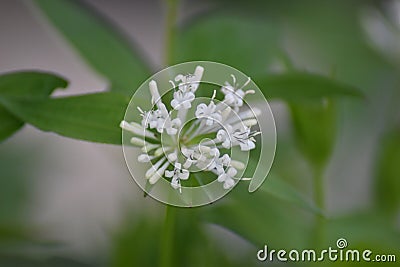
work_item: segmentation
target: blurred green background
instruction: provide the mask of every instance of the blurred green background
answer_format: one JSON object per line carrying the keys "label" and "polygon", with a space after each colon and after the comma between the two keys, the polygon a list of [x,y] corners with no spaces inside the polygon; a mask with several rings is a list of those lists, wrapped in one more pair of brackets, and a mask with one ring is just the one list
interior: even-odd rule
{"label": "blurred green background", "polygon": [[[307,263],[258,262],[256,252],[266,244],[272,249],[302,249],[335,247],[337,238],[346,238],[349,249],[370,249],[376,254],[395,254],[400,261],[400,1],[355,0],[351,1],[188,1],[135,1],[1,0],[0,7],[0,89],[0,253],[0,266],[254,266],[311,265]],[[165,206],[143,195],[128,173],[120,146],[99,143],[119,143],[120,130],[112,124],[122,119],[124,104],[138,86],[153,73],[168,65],[191,60],[209,60],[228,64],[251,76],[269,100],[275,117],[278,134],[276,158],[270,174],[261,189],[252,194],[247,193],[247,184],[241,184],[223,199],[209,206],[191,209],[169,208],[167,218]],[[358,263],[323,261],[319,266],[346,266]],[[397,263],[367,263],[372,266],[395,265]],[[84,121],[91,122],[92,128],[78,127]],[[111,128],[101,133],[98,129],[103,123]],[[68,97],[90,93],[98,94],[74,98]],[[36,71],[28,75],[20,70]]]}

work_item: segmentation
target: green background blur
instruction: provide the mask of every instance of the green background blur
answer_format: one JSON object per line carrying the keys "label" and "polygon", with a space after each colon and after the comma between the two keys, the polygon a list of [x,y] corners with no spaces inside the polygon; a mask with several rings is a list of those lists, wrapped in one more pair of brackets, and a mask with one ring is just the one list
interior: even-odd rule
{"label": "green background blur", "polygon": [[[246,185],[240,185],[223,199],[209,206],[191,209],[169,208],[169,219],[165,220],[165,206],[143,195],[131,178],[125,165],[120,146],[93,143],[62,137],[53,133],[42,132],[28,124],[0,144],[0,266],[254,266],[311,265],[307,263],[258,262],[256,252],[266,244],[272,249],[302,249],[335,247],[337,238],[346,238],[349,249],[370,249],[376,254],[395,254],[399,262],[400,228],[400,1],[179,1],[86,1],[48,0],[24,1],[0,0],[0,73],[28,69],[49,71],[60,75],[69,81],[68,90],[54,92],[56,97],[110,90],[129,96],[151,74],[170,64],[193,60],[211,60],[231,65],[253,78],[270,102],[275,118],[278,136],[276,158],[270,174],[260,191],[253,194],[246,193]],[[317,266],[346,266],[356,264],[349,262],[330,262],[326,260]],[[341,93],[348,89],[360,91],[359,97]],[[397,265],[395,263],[367,263],[371,266]]]}

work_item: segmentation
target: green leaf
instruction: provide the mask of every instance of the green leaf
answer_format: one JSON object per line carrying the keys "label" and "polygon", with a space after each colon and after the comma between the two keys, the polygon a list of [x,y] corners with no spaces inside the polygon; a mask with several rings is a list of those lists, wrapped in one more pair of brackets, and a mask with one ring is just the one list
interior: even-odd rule
{"label": "green leaf", "polygon": [[40,98],[45,98],[51,94],[55,89],[60,88],[64,88],[69,84],[66,80],[54,74],[46,72],[28,71],[19,71],[17,72],[8,73],[0,76],[0,95],[15,96],[26,96]]}
{"label": "green leaf", "polygon": [[24,123],[4,108],[0,106],[0,141],[4,140],[13,134],[22,127]]}
{"label": "green leaf", "polygon": [[388,133],[382,138],[378,162],[377,167],[375,192],[376,194],[376,202],[378,205],[379,210],[395,217],[396,217],[399,211],[400,205],[400,139],[400,130],[398,129]]}
{"label": "green leaf", "polygon": [[[317,207],[312,201],[305,196],[299,192],[289,184],[273,173],[269,172],[268,176],[259,188],[254,192],[260,194],[267,194],[272,196],[278,199],[278,200],[282,200],[300,207],[312,212],[313,213],[324,217],[322,210]],[[244,174],[244,177],[254,177],[254,171],[257,167],[260,150],[261,148],[257,147],[249,153],[255,152],[254,154],[250,154],[249,162],[247,163],[247,167]]]}
{"label": "green leaf", "polygon": [[204,60],[215,61],[229,65],[241,70],[245,71],[247,75],[252,75],[264,73],[276,57],[278,49],[278,41],[279,31],[275,24],[268,20],[243,16],[231,15],[219,15],[207,16],[185,26],[178,35],[174,57],[176,62],[199,60]]}
{"label": "green leaf", "polygon": [[106,20],[78,1],[60,0],[55,1],[51,0],[36,0],[37,4],[56,28],[60,31],[86,61],[90,65],[98,72],[106,77],[111,83],[113,89],[124,93],[128,95],[132,95],[135,89],[146,79],[149,74],[148,69],[144,62],[139,55],[123,37],[122,35],[117,33],[113,27]]}
{"label": "green leaf", "polygon": [[129,99],[119,94],[110,92],[58,98],[50,99],[32,99],[16,97],[4,97],[0,96],[0,103],[4,106],[16,116],[23,120],[44,131],[51,131],[67,137],[96,142],[115,144],[121,144],[121,131],[119,124],[124,115],[125,109],[128,104]]}
{"label": "green leaf", "polygon": [[298,206],[314,213],[321,216],[324,216],[322,210],[315,205],[312,201],[305,196],[299,192],[289,184],[283,180],[276,177],[270,174],[264,183],[260,188],[261,193],[266,193],[279,199]]}
{"label": "green leaf", "polygon": [[[65,88],[67,85],[67,81],[57,76],[50,73],[29,71],[23,71],[21,72],[15,72],[4,74],[0,76],[0,95],[13,96],[21,96],[39,98],[43,98],[49,95],[57,88]],[[3,107],[0,105],[0,142],[10,136],[22,127],[24,123]]]}
{"label": "green leaf", "polygon": [[[247,193],[247,185],[239,183],[231,193],[227,197],[215,204],[210,210],[206,210],[202,215],[206,221],[219,225],[239,235],[259,247],[267,243],[269,247],[275,248],[280,247],[287,247],[287,241],[290,240],[290,247],[304,247],[310,235],[310,226],[306,219],[310,213],[306,214],[288,202],[282,201],[268,193],[259,190],[251,194]],[[297,221],[293,225],[293,220]]]}
{"label": "green leaf", "polygon": [[334,218],[327,221],[326,241],[326,245],[335,245],[337,238],[345,238],[348,242],[348,249],[354,249],[358,248],[371,249],[375,253],[381,252],[387,254],[394,253],[399,254],[400,242],[400,234],[397,228],[387,220],[381,213],[369,212],[354,212],[351,214]]}
{"label": "green leaf", "polygon": [[15,255],[11,255],[7,254],[3,255],[0,255],[0,266],[28,267],[26,266],[33,267],[88,267],[99,266],[98,264],[94,264],[82,262],[72,259],[60,257],[38,257],[37,255],[33,256],[21,255],[21,253],[15,253]]}
{"label": "green leaf", "polygon": [[295,137],[298,147],[311,163],[316,171],[324,167],[331,155],[333,148],[336,135],[336,109],[333,101],[326,99],[306,104],[292,104],[290,105]]}
{"label": "green leaf", "polygon": [[317,74],[294,72],[295,73],[289,72],[290,73],[266,75],[261,77],[259,76],[254,79],[257,84],[268,99],[280,99],[291,102],[299,102],[313,100],[319,100],[322,98],[353,97],[359,98],[363,97],[362,93],[357,89],[352,86],[334,80]]}

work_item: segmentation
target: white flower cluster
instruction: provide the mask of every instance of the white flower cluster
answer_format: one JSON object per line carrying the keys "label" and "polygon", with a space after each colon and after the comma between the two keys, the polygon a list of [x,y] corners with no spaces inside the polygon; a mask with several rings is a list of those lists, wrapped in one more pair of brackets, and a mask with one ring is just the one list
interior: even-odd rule
{"label": "white flower cluster", "polygon": [[[221,150],[228,149],[238,145],[242,151],[248,151],[255,148],[255,136],[261,132],[251,131],[251,127],[258,123],[253,114],[259,111],[247,109],[242,111],[243,103],[243,98],[248,94],[254,93],[254,91],[243,89],[250,83],[250,77],[240,88],[232,74],[233,84],[226,82],[220,90],[225,98],[219,103],[215,104],[216,90],[209,103],[200,103],[195,108],[195,119],[187,129],[183,127],[187,113],[191,108],[204,71],[203,67],[197,66],[194,73],[189,75],[180,74],[175,77],[175,81],[170,81],[175,90],[170,105],[176,111],[175,119],[163,102],[158,90],[157,83],[153,80],[149,82],[149,88],[152,98],[153,110],[147,111],[138,108],[142,117],[141,123],[121,121],[120,127],[136,135],[130,140],[133,145],[141,147],[143,154],[139,155],[138,161],[151,163],[151,167],[147,171],[145,175],[150,184],[154,184],[162,177],[171,178],[171,186],[181,192],[181,181],[190,179],[190,169],[196,166],[197,170],[213,172],[217,177],[218,182],[223,183],[223,188],[228,189],[234,186],[237,173],[239,169],[244,169],[244,163],[232,159],[227,153],[221,154]],[[216,138],[198,142],[192,142],[204,135],[210,136],[214,133]],[[165,132],[170,138],[161,139],[161,134]]]}

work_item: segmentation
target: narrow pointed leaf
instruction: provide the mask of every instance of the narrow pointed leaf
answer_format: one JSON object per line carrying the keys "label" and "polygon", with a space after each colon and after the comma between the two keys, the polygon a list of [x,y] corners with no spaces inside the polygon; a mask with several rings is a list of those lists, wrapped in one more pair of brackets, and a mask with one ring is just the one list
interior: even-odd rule
{"label": "narrow pointed leaf", "polygon": [[[7,73],[0,76],[0,95],[7,96],[19,96],[35,98],[44,98],[50,95],[56,88],[65,88],[67,85],[67,81],[62,78],[50,73],[33,71],[21,71],[17,72]],[[20,129],[24,123],[2,106],[0,106],[0,141],[4,140]]]}
{"label": "narrow pointed leaf", "polygon": [[0,95],[15,96],[29,97],[40,98],[45,98],[51,94],[55,89],[60,88],[64,88],[69,84],[66,80],[54,74],[46,72],[34,71],[18,71],[4,74],[0,76]]}
{"label": "narrow pointed leaf", "polygon": [[53,25],[57,28],[87,62],[91,66],[98,72],[103,75],[111,82],[111,89],[122,92],[128,95],[132,95],[134,91],[149,74],[148,68],[135,49],[125,39],[125,38],[114,29],[109,22],[97,14],[90,8],[78,1],[60,0],[55,1],[51,0],[36,0],[37,4],[45,14]]}
{"label": "narrow pointed leaf", "polygon": [[290,185],[286,182],[282,180],[272,176],[267,179],[264,184],[260,187],[260,191],[271,195],[279,199],[290,203],[305,209],[320,216],[324,216],[322,210],[316,206],[313,202]]}
{"label": "narrow pointed leaf", "polygon": [[323,98],[352,97],[360,98],[364,97],[358,89],[354,87],[317,74],[295,72],[291,73],[276,74],[254,77],[255,81],[268,99],[279,99],[292,102],[298,102],[312,100],[317,100]]}
{"label": "narrow pointed leaf", "polygon": [[374,190],[375,190],[376,202],[378,205],[379,210],[395,218],[398,214],[400,207],[400,135],[400,129],[393,130],[384,135],[381,141],[379,157],[377,164],[376,178]]}
{"label": "narrow pointed leaf", "polygon": [[0,97],[0,103],[20,119],[33,125],[41,130],[54,132],[67,137],[95,142],[115,144],[121,144],[121,131],[119,124],[123,117],[129,98],[116,93],[98,93],[85,95],[50,99],[33,99],[9,97]]}

